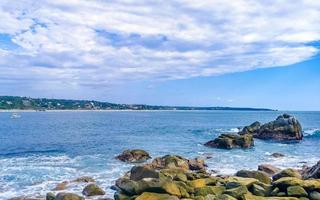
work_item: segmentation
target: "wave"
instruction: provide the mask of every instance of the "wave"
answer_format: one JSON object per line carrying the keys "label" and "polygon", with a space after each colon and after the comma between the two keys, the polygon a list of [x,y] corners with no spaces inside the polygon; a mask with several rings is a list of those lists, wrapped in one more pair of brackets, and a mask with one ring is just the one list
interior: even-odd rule
{"label": "wave", "polygon": [[308,138],[320,137],[320,128],[311,128],[313,129],[309,129],[302,131],[304,132],[304,136]]}

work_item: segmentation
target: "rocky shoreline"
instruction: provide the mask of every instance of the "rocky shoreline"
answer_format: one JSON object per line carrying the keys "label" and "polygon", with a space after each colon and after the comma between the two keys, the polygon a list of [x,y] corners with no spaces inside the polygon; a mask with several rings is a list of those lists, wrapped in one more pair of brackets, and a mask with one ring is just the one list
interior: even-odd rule
{"label": "rocky shoreline", "polygon": [[[265,199],[270,200],[320,200],[320,160],[316,165],[309,167],[306,166],[301,169],[280,169],[269,164],[262,164],[257,166],[257,170],[252,170],[240,169],[237,173],[228,176],[215,174],[208,170],[204,159],[198,158],[192,159],[188,159],[178,155],[167,155],[152,159],[148,152],[140,149],[135,149],[131,150],[127,150],[114,158],[134,166],[126,173],[115,181],[115,185],[110,188],[114,190],[114,198],[105,198],[105,188],[100,187],[92,177],[80,177],[74,180],[61,182],[44,196],[40,197],[18,197],[10,199],[12,200],[77,200],[90,199],[109,200],[113,199],[118,200],[176,200],[180,199],[189,200],[261,200]],[[236,148],[252,148],[254,145],[254,138],[281,141],[301,140],[303,137],[300,123],[294,117],[284,114],[273,121],[262,125],[258,121],[252,124],[243,128],[238,134],[223,134],[211,141],[205,143],[205,146],[217,148],[229,149]],[[75,184],[80,183],[85,184],[82,191],[82,195],[66,192],[69,184]],[[271,155],[276,158],[284,157],[286,156],[278,152]]]}

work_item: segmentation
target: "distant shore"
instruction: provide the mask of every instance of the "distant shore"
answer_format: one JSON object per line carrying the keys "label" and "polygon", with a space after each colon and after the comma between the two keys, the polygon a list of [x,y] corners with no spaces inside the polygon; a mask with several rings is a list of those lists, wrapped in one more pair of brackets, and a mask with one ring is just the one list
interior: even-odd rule
{"label": "distant shore", "polygon": [[[168,110],[140,110],[124,109],[106,110],[101,109],[95,110],[74,110],[70,109],[48,110],[43,111],[35,110],[31,110],[13,109],[7,109],[3,110],[0,110],[0,113],[6,113],[25,112],[170,112],[185,112],[206,111],[257,111],[261,112],[261,110]],[[268,111],[269,112],[273,110]]]}

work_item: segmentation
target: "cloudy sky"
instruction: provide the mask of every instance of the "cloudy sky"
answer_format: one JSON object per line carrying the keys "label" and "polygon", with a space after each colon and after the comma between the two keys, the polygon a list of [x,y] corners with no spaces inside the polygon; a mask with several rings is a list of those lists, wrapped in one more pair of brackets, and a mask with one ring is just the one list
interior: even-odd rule
{"label": "cloudy sky", "polygon": [[25,96],[84,99],[93,99],[121,103],[140,103],[164,105],[235,106],[264,107],[287,110],[320,110],[320,58],[319,54],[320,42],[320,1],[308,0],[277,0],[273,1],[243,0],[232,1],[218,0],[196,1],[198,0],[143,1],[125,0],[121,1],[107,0],[18,0],[0,0],[0,95],[21,95]]}

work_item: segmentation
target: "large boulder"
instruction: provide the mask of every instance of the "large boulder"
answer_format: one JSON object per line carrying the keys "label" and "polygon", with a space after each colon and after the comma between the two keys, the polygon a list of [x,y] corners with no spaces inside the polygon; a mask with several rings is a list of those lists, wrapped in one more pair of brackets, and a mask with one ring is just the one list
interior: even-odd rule
{"label": "large boulder", "polygon": [[267,173],[260,171],[253,171],[245,170],[242,170],[238,171],[235,175],[235,176],[247,178],[254,178],[260,181],[261,182],[266,184],[270,184],[271,183],[271,179],[269,177]]}
{"label": "large boulder", "polygon": [[272,177],[274,181],[275,181],[281,178],[286,177],[293,177],[301,179],[302,177],[300,173],[296,170],[291,168],[286,169],[282,170],[274,175],[272,176],[274,177]]}
{"label": "large boulder", "polygon": [[133,166],[130,172],[130,179],[136,181],[146,178],[159,178],[159,172],[147,166]]}
{"label": "large boulder", "polygon": [[148,152],[145,151],[140,149],[136,149],[132,150],[126,150],[121,154],[117,156],[116,155],[116,160],[117,159],[124,162],[129,162],[133,163],[138,162],[143,162],[151,158]]}
{"label": "large boulder", "polygon": [[298,120],[294,117],[287,114],[285,114],[278,116],[275,120],[262,125],[261,127],[251,134],[256,138],[263,139],[284,140],[299,140],[303,139],[302,128]]}
{"label": "large boulder", "polygon": [[304,179],[308,179],[312,178],[316,179],[320,179],[320,160],[317,164],[309,168],[310,167],[308,167],[302,171],[302,176]]}
{"label": "large boulder", "polygon": [[231,134],[221,134],[219,137],[204,144],[206,146],[210,147],[226,149],[239,148],[249,148],[255,145],[254,144],[254,143],[252,135],[248,134],[243,135]]}
{"label": "large boulder", "polygon": [[103,195],[105,194],[105,190],[104,192],[100,187],[93,183],[88,185],[83,189],[82,194],[86,196],[92,196]]}
{"label": "large boulder", "polygon": [[204,161],[204,160],[198,158],[192,159],[189,160],[178,155],[165,155],[167,156],[159,157],[155,158],[151,163],[144,165],[147,166],[150,168],[157,169],[174,169],[193,170],[205,170],[205,169],[207,166]]}

